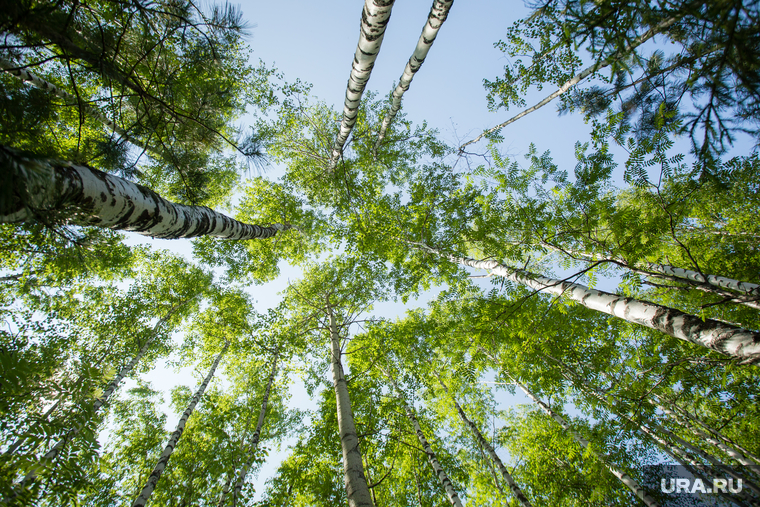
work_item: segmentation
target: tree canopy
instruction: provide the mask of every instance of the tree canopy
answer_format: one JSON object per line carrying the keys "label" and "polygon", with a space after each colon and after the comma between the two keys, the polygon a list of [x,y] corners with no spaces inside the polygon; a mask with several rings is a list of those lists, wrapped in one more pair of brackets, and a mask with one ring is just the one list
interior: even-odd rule
{"label": "tree canopy", "polygon": [[[446,61],[446,39],[457,40],[457,4],[434,0],[417,41],[396,62],[402,78],[375,91],[367,83],[394,33],[394,0],[368,0],[355,16],[360,32],[352,63],[344,102],[335,107],[313,93],[310,75],[286,76],[267,62],[254,63],[248,41],[255,28],[236,7],[171,0],[22,1],[0,8],[0,315],[0,505],[177,506],[481,506],[680,505],[760,505],[760,315],[760,206],[758,5],[740,1],[595,2],[550,0],[527,5],[526,17],[504,21],[493,46],[507,56],[502,76],[482,75],[484,108],[523,110],[465,142],[405,113],[403,105],[420,99],[429,54]],[[557,154],[551,135],[536,130],[522,157],[509,154],[508,133],[557,97],[556,115],[579,116],[588,130],[574,132],[574,159]],[[667,491],[667,464],[695,487]],[[161,249],[157,239],[193,238],[184,253]],[[171,368],[182,373],[170,387]],[[135,234],[155,239],[138,244]]]}

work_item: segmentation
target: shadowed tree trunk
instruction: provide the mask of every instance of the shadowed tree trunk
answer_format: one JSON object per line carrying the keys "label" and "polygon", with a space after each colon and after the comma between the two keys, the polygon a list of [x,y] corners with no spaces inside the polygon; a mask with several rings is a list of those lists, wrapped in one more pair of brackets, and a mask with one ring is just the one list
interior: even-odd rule
{"label": "shadowed tree trunk", "polygon": [[188,238],[207,235],[220,238],[241,240],[272,237],[279,231],[290,229],[290,224],[275,224],[271,226],[262,226],[243,223],[203,206],[191,206],[172,203],[145,187],[95,169],[66,162],[26,157],[7,147],[0,147],[0,168],[13,172],[16,197],[10,202],[0,203],[0,223],[14,223],[40,220],[46,223],[64,223],[72,225],[105,227],[117,230],[133,231],[143,235],[165,239]]}

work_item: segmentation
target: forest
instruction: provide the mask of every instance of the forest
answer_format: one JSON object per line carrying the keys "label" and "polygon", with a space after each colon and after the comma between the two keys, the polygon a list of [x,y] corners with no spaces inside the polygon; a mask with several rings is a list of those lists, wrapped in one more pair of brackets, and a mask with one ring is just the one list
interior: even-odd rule
{"label": "forest", "polygon": [[[760,506],[760,178],[760,3],[744,0],[663,0],[649,1],[533,0],[491,40],[501,72],[476,76],[492,124],[454,142],[440,128],[407,113],[435,56],[455,73],[457,64],[436,48],[469,37],[452,24],[470,5],[433,0],[403,58],[391,58],[396,82],[369,81],[402,16],[392,0],[354,1],[341,81],[348,77],[342,108],[314,95],[313,75],[286,75],[272,62],[256,61],[256,15],[232,5],[178,0],[2,0],[0,15],[0,506],[348,507],[535,506]],[[552,136],[539,131],[518,157],[509,142],[537,114],[578,120],[571,157],[553,155]],[[281,27],[302,51],[309,47],[283,18]],[[186,372],[176,387],[161,378],[169,370]],[[191,238],[186,254],[161,246]],[[690,488],[674,490],[674,477],[689,477]],[[276,298],[266,291],[274,282],[285,288]],[[304,14],[317,6],[296,3]]]}

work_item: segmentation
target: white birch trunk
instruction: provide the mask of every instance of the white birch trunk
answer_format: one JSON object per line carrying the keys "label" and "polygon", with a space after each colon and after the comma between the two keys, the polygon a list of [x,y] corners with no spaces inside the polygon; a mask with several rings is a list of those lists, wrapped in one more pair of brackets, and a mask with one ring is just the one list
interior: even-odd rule
{"label": "white birch trunk", "polygon": [[[581,259],[587,262],[610,262],[625,268],[635,273],[645,276],[654,276],[666,280],[685,283],[696,289],[706,292],[711,292],[726,298],[731,302],[742,304],[754,309],[760,309],[760,285],[717,275],[708,274],[704,275],[696,271],[656,263],[646,262],[646,269],[638,268],[619,258],[609,258],[584,252],[580,252],[567,248],[561,248],[542,241],[540,245],[571,256],[576,259]],[[730,291],[738,291],[741,295]]]}
{"label": "white birch trunk", "polygon": [[700,284],[705,284],[719,288],[732,290],[750,296],[760,297],[760,285],[754,283],[741,281],[726,277],[709,274],[704,275],[698,272],[692,270],[654,263],[647,262],[646,267],[648,271],[664,275],[678,279]]}
{"label": "white birch trunk", "polygon": [[203,206],[191,206],[172,203],[145,187],[95,169],[66,162],[27,158],[7,148],[0,148],[0,166],[15,173],[17,188],[22,188],[25,194],[24,203],[19,199],[12,203],[12,209],[0,215],[0,223],[15,223],[35,220],[39,218],[52,222],[59,220],[72,225],[105,227],[117,230],[133,231],[143,235],[166,239],[187,238],[207,235],[225,239],[241,240],[272,237],[279,231],[290,229],[290,224],[277,224],[265,227],[243,223]]}
{"label": "white birch trunk", "polygon": [[460,146],[459,150],[460,154],[466,146],[477,142],[488,134],[495,132],[529,114],[539,109],[567,91],[573,86],[592,74],[610,65],[621,58],[627,55],[632,51],[669,27],[678,21],[679,17],[672,17],[661,22],[643,34],[627,45],[622,52],[617,52],[604,60],[597,62],[583,70],[565,83],[557,90],[533,106],[523,111],[506,121],[492,128],[487,130],[473,140],[467,142]]}
{"label": "white birch trunk", "polygon": [[525,394],[566,431],[571,434],[576,441],[585,449],[588,450],[602,462],[610,471],[614,475],[630,490],[649,507],[660,507],[656,500],[649,496],[643,488],[639,485],[637,481],[624,472],[611,465],[606,457],[595,451],[588,441],[577,432],[565,421],[563,417],[555,412],[538,398],[522,384],[513,379],[515,383]]}
{"label": "white birch trunk", "polygon": [[330,325],[331,353],[331,364],[336,398],[338,426],[342,448],[345,485],[349,507],[373,507],[372,501],[364,471],[361,454],[348,391],[341,361],[341,354],[340,339],[334,314],[328,302],[327,309],[329,315]]}
{"label": "white birch trunk", "polygon": [[356,121],[362,96],[381,46],[388,21],[389,21],[394,0],[365,0],[360,27],[360,35],[352,65],[352,70],[348,82],[345,99],[342,119],[339,131],[332,148],[328,171],[332,171],[337,164],[349,135]]}
{"label": "white birch trunk", "polygon": [[462,421],[469,426],[471,430],[482,447],[485,448],[492,460],[498,467],[502,476],[507,483],[513,495],[523,507],[532,507],[530,502],[514,480],[508,471],[493,447],[478,429],[474,422],[467,417],[459,403],[449,391],[448,387],[444,383],[441,378],[435,370],[433,371],[439,382],[447,394],[449,394]]}
{"label": "white birch trunk", "polygon": [[414,51],[407,64],[392,95],[390,109],[382,123],[375,147],[376,150],[383,140],[388,127],[397,114],[401,107],[402,96],[409,88],[415,74],[421,67],[431,47],[437,36],[439,29],[446,20],[454,0],[434,0],[430,13]]}
{"label": "white birch trunk", "polygon": [[418,439],[434,471],[444,488],[451,504],[456,507],[462,507],[461,501],[450,480],[438,461],[436,456],[429,443],[426,439],[412,408],[403,397],[403,393],[393,377],[388,372],[386,375],[399,395],[401,400],[404,405],[407,416],[413,424]]}
{"label": "white birch trunk", "polygon": [[725,355],[740,359],[742,364],[760,363],[760,333],[735,326],[711,319],[703,319],[672,308],[641,300],[625,297],[586,287],[580,284],[545,277],[522,270],[508,267],[493,260],[482,261],[467,257],[459,257],[446,254],[422,244],[409,242],[422,250],[448,259],[453,262],[477,269],[482,269],[538,291],[542,291],[559,296],[564,296],[588,308],[657,330],[669,335],[710,349]]}
{"label": "white birch trunk", "polygon": [[247,459],[241,468],[235,485],[233,494],[232,507],[236,507],[242,488],[244,482],[253,461],[262,430],[272,386],[277,373],[279,352],[275,352],[273,359],[272,369],[270,373],[265,391],[260,409],[256,427],[250,442],[247,454]]}
{"label": "white birch trunk", "polygon": [[52,93],[67,102],[69,105],[81,107],[89,116],[101,122],[112,131],[141,149],[155,153],[159,151],[145,144],[139,140],[134,138],[126,131],[113,121],[106,116],[98,109],[85,103],[81,103],[76,97],[55,85],[43,79],[31,72],[23,68],[19,68],[5,59],[0,58],[0,69],[12,75],[25,82],[27,82],[38,88]]}
{"label": "white birch trunk", "polygon": [[144,507],[156,486],[159,479],[166,467],[175,447],[184,430],[186,423],[214,375],[216,369],[229,346],[227,341],[218,355],[205,379],[191,399],[189,404],[179,421],[175,430],[171,436],[158,461],[141,492],[133,502],[132,507]]}

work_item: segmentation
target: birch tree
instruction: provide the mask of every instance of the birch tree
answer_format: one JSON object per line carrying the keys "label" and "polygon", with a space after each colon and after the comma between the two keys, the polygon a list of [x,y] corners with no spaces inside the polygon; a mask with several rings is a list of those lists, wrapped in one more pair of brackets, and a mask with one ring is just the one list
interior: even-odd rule
{"label": "birch tree", "polygon": [[228,239],[272,238],[277,232],[289,229],[290,224],[276,224],[268,226],[245,224],[201,206],[187,206],[169,202],[147,188],[85,166],[55,161],[29,158],[5,147],[2,151],[3,163],[15,174],[16,193],[10,201],[3,203],[0,223],[13,223],[37,220],[53,224],[57,221],[70,224],[115,228],[167,239],[205,235]]}
{"label": "birch tree", "polygon": [[[177,311],[179,305],[176,305],[163,317],[159,321],[154,327],[152,332],[138,352],[114,377],[105,388],[102,395],[95,402],[90,411],[93,415],[97,413],[101,407],[105,404],[121,382],[134,368],[147,351],[162,325]],[[44,454],[37,465],[28,472],[16,487],[17,490],[22,490],[28,487],[38,476],[41,470],[50,467],[67,444],[82,430],[83,424],[77,423],[75,426],[67,431],[62,439],[57,442],[48,452]]]}
{"label": "birch tree", "polygon": [[560,297],[565,296],[589,308],[655,329],[674,337],[694,343],[740,360],[744,363],[755,363],[760,357],[760,333],[728,325],[718,321],[701,319],[678,310],[647,302],[623,297],[593,289],[574,283],[540,276],[514,268],[510,268],[495,261],[481,261],[467,257],[460,257],[444,254],[425,245],[417,245],[421,250],[438,255],[460,264],[478,269],[485,269],[492,273],[529,287],[538,291],[545,291]]}
{"label": "birch tree", "polygon": [[336,166],[343,152],[344,146],[356,121],[362,96],[381,46],[386,28],[389,21],[394,0],[366,0],[364,6],[362,14],[359,40],[353,61],[345,98],[343,114],[339,130],[331,151],[328,168],[328,172],[332,172]]}
{"label": "birch tree", "polygon": [[185,411],[180,418],[177,425],[161,455],[142,490],[132,504],[132,507],[141,507],[145,506],[167,465],[172,453],[178,442],[183,432],[188,419],[199,401],[212,378],[224,354],[227,350],[230,342],[226,342],[217,356],[205,378],[191,399],[189,404]]}
{"label": "birch tree", "polygon": [[[349,506],[367,505],[371,506],[372,502],[364,467],[343,362],[343,342],[346,338],[348,329],[369,306],[374,299],[382,294],[382,277],[376,265],[360,260],[342,259],[326,264],[311,266],[302,282],[289,286],[288,293],[292,298],[291,309],[292,319],[317,331],[322,331],[328,335],[333,388],[336,400],[337,422],[343,457],[343,473],[346,493]],[[365,284],[364,280],[372,281]]]}
{"label": "birch tree", "polygon": [[438,34],[440,28],[446,20],[450,9],[453,4],[453,0],[434,0],[432,7],[414,51],[403,71],[398,83],[391,96],[390,109],[383,120],[378,135],[375,147],[376,150],[384,140],[388,127],[400,109],[403,95],[409,88],[414,77],[421,67]]}

